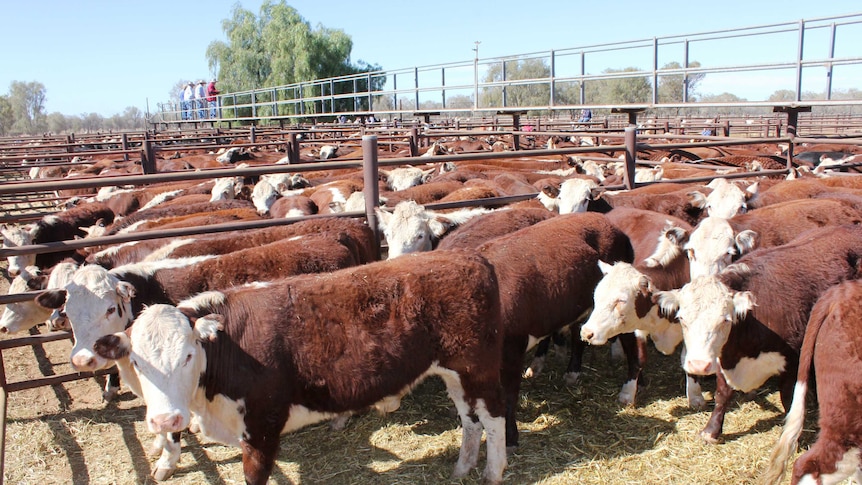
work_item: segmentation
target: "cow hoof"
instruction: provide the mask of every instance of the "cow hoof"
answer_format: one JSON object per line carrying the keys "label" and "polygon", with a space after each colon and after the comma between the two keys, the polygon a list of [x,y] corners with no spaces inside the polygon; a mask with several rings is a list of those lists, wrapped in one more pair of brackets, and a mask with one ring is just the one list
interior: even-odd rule
{"label": "cow hoof", "polygon": [[523,374],[523,378],[526,379],[530,379],[536,376],[537,375],[534,371],[532,367],[528,367],[524,372]]}
{"label": "cow hoof", "polygon": [[111,387],[110,389],[103,391],[102,396],[104,402],[112,402],[116,398],[119,393],[119,388],[115,387]]}
{"label": "cow hoof", "polygon": [[174,473],[176,469],[164,468],[158,468],[154,471],[153,476],[154,480],[159,481],[159,482],[168,480]]}
{"label": "cow hoof", "polygon": [[704,431],[700,431],[700,436],[706,443],[711,444],[717,444],[720,442],[719,438],[708,433]]}
{"label": "cow hoof", "polygon": [[564,380],[566,385],[572,387],[576,386],[579,380],[580,374],[579,372],[567,372],[564,376]]}
{"label": "cow hoof", "polygon": [[701,396],[697,397],[693,397],[689,398],[688,402],[691,409],[700,411],[705,409],[707,404],[705,399]]}
{"label": "cow hoof", "polygon": [[339,431],[343,430],[346,426],[349,420],[350,416],[349,414],[342,414],[332,419],[330,423],[330,430],[335,431]]}

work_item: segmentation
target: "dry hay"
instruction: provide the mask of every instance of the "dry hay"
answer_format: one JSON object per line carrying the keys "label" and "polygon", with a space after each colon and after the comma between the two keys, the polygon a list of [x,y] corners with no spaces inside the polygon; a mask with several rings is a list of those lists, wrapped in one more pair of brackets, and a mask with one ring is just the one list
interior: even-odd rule
{"label": "dry hay", "polygon": [[[562,380],[565,364],[560,352],[552,355],[543,374],[523,383],[520,410],[521,447],[510,458],[504,481],[513,484],[535,483],[548,484],[595,483],[738,484],[755,482],[780,431],[783,417],[773,381],[752,400],[731,406],[725,424],[725,443],[708,446],[696,435],[708,421],[709,411],[690,412],[683,394],[684,382],[677,355],[665,357],[651,350],[647,374],[651,382],[635,407],[623,408],[615,402],[624,373],[623,364],[610,362],[608,347],[587,348],[585,371],[577,388],[566,387]],[[5,475],[5,484],[120,484],[155,483],[148,477],[155,458],[145,456],[153,437],[143,425],[144,402],[125,391],[118,402],[101,403],[100,388],[91,378],[69,383],[14,393],[9,398]],[[368,414],[352,418],[344,431],[331,431],[325,422],[284,436],[271,483],[381,484],[448,483],[458,452],[461,431],[442,384],[432,377],[404,399],[401,409],[387,416]],[[243,483],[241,450],[213,443],[201,436],[185,434],[178,472],[168,484]],[[68,372],[69,341],[45,343],[43,349],[19,348],[3,352],[9,382],[46,374]],[[801,441],[806,448],[813,441],[813,413],[809,413],[809,423]],[[480,470],[474,470],[461,484],[480,483]],[[706,381],[705,390],[714,390],[714,382]],[[484,466],[484,449],[479,464]]]}

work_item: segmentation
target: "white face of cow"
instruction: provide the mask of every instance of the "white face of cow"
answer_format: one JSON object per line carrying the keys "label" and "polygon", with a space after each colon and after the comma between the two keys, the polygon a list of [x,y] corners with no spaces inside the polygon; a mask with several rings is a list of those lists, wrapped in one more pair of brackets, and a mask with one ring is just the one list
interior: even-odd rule
{"label": "white face of cow", "polygon": [[412,201],[406,201],[398,204],[392,214],[377,208],[377,214],[388,245],[388,260],[408,253],[430,251],[433,246],[432,240],[434,236],[438,237],[444,233],[446,229],[445,225],[434,215],[429,213],[420,205]]}
{"label": "white face of cow", "polygon": [[581,338],[592,345],[603,345],[610,338],[623,333],[633,332],[637,327],[638,318],[635,309],[635,303],[639,295],[649,292],[649,279],[628,263],[620,262],[610,265],[600,261],[599,265],[604,275],[596,287],[594,293],[594,306],[589,318],[581,330]]}
{"label": "white face of cow", "polygon": [[237,185],[243,183],[240,177],[223,177],[216,180],[212,189],[211,190],[211,197],[210,202],[225,200],[234,199],[238,188]]}
{"label": "white face of cow", "polygon": [[268,214],[270,209],[278,197],[279,195],[274,186],[265,180],[261,179],[254,186],[251,198],[255,207],[260,214]]}
{"label": "white face of cow", "polygon": [[721,178],[716,178],[706,186],[713,189],[711,193],[706,197],[706,206],[707,214],[712,217],[730,218],[737,214],[745,213],[747,209],[747,204],[748,194],[737,185]]}
{"label": "white face of cow", "polygon": [[95,341],[101,336],[123,331],[132,321],[131,299],[134,295],[134,288],[129,283],[123,282],[103,268],[97,265],[88,265],[80,268],[74,275],[71,282],[66,287],[65,312],[75,337],[71,357],[72,366],[79,371],[94,371],[108,366],[111,362],[92,352]]}
{"label": "white face of cow", "polygon": [[575,178],[566,180],[561,184],[558,205],[560,214],[584,212],[587,210],[587,206],[592,197],[592,190],[598,188],[598,184],[592,180]]}
{"label": "white face of cow", "polygon": [[416,167],[403,167],[397,168],[390,171],[381,171],[385,174],[388,187],[394,191],[403,190],[421,184],[433,173],[435,169],[431,169],[424,171]]}
{"label": "white face of cow", "polygon": [[[0,333],[17,333],[28,329],[46,320],[51,315],[51,310],[42,307],[31,300],[16,302],[6,304],[0,322]],[[34,266],[28,266],[15,277],[9,286],[8,295],[41,289],[41,276],[38,268]]]}
{"label": "white face of cow", "polygon": [[[156,433],[178,432],[188,427],[190,419],[190,409],[201,375],[206,367],[206,357],[198,340],[214,339],[220,327],[220,321],[206,318],[197,319],[194,329],[186,316],[173,306],[157,304],[143,310],[133,325],[127,342],[129,359],[140,381],[142,394],[147,406],[146,420],[149,431]],[[117,337],[122,341],[125,334],[121,333]]]}
{"label": "white face of cow", "polygon": [[733,257],[736,253],[733,229],[725,218],[707,217],[700,222],[690,235],[688,242],[683,246],[689,261],[690,275],[692,280],[698,277],[717,274],[732,262]]}
{"label": "white face of cow", "polygon": [[[0,229],[3,239],[3,248],[13,248],[32,244],[33,238],[32,231],[36,226],[3,226]],[[13,277],[18,275],[25,267],[35,265],[36,254],[23,255],[7,256],[8,265],[7,270],[8,274]]]}
{"label": "white face of cow", "polygon": [[671,314],[675,311],[681,325],[687,353],[683,367],[687,373],[698,375],[710,375],[716,373],[720,364],[720,353],[727,340],[732,326],[748,313],[753,308],[754,302],[750,292],[735,292],[719,281],[716,276],[704,276],[694,280],[680,289],[664,292],[657,292],[658,302],[664,310]]}

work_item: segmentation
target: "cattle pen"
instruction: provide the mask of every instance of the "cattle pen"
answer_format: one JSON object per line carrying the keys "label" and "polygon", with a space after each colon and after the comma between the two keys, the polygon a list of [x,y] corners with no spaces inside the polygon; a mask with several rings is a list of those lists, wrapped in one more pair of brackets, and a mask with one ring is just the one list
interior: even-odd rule
{"label": "cattle pen", "polygon": [[[455,124],[445,121],[425,127],[418,121],[400,126],[373,124],[356,129],[326,124],[303,127],[202,128],[88,136],[4,140],[0,146],[0,165],[7,182],[0,185],[4,223],[27,223],[53,212],[77,190],[91,195],[104,186],[140,187],[166,182],[205,181],[228,177],[257,178],[265,174],[306,174],[353,170],[363,176],[365,209],[338,213],[333,216],[365,219],[381,243],[375,208],[380,207],[382,171],[390,167],[482,164],[497,160],[503,167],[537,159],[568,167],[568,160],[624,163],[618,179],[602,188],[612,192],[669,181],[639,182],[636,169],[661,167],[672,156],[689,167],[707,171],[671,180],[675,183],[708,181],[714,178],[783,177],[801,167],[799,156],[813,146],[847,147],[848,160],[836,168],[845,176],[857,171],[862,142],[859,117],[818,117],[795,113],[762,118],[757,124],[711,118],[680,124],[679,120],[642,118],[640,125],[623,116],[609,117],[588,127],[552,119],[516,119],[508,115]],[[755,483],[784,420],[775,386],[768,386],[738,401],[728,417],[722,444],[705,444],[698,435],[710,413],[687,409],[678,353],[665,357],[650,347],[647,389],[635,406],[621,406],[615,401],[623,365],[611,359],[609,347],[588,348],[585,374],[575,388],[563,384],[563,359],[551,360],[544,373],[522,384],[519,427],[524,437],[504,476],[505,483]],[[143,401],[124,391],[118,400],[104,403],[90,373],[72,372],[68,363],[70,334],[63,332],[38,333],[25,337],[10,336],[0,341],[0,404],[3,416],[0,457],[4,483],[149,483],[151,466],[144,449],[150,436],[143,422]],[[282,436],[273,482],[281,483],[446,483],[457,455],[460,432],[440,382],[430,380],[405,397],[399,410],[389,415],[365,414],[352,418],[344,430],[331,430],[324,423]],[[186,433],[179,471],[169,480],[174,483],[234,483],[243,481],[241,451]],[[2,255],[45,253],[151,239],[178,238],[203,233],[241,231],[295,223],[308,217],[290,217],[138,232],[1,249]],[[24,174],[34,168],[75,168],[91,164],[94,157],[138,167],[133,173],[24,180]],[[239,168],[235,162],[213,167],[158,170],[163,163],[195,156],[213,159],[218,149],[235,148],[251,153],[251,164]],[[462,207],[499,206],[537,198],[531,193],[424,205],[439,211]],[[480,150],[433,154],[434,145],[490,137],[509,145],[505,151]],[[751,148],[734,166],[718,149]],[[316,156],[324,145],[336,145],[343,155],[322,161]],[[3,304],[32,299],[38,291],[0,296]],[[815,431],[807,427],[801,439],[803,448],[814,441]],[[721,136],[700,135],[701,125],[715,128]],[[754,151],[754,147],[787,147],[783,152]],[[460,483],[479,482],[476,470]],[[549,141],[574,139],[579,143],[549,145]],[[529,123],[535,128],[525,132],[518,123]],[[289,163],[274,163],[287,155]]]}

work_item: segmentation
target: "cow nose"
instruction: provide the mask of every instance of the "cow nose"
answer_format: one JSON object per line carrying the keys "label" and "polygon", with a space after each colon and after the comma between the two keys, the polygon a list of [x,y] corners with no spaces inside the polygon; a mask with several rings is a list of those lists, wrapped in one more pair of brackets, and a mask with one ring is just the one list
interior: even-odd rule
{"label": "cow nose", "polygon": [[584,341],[589,342],[595,336],[594,332],[584,327],[584,328],[581,329],[581,339]]}
{"label": "cow nose", "polygon": [[14,277],[18,276],[20,274],[20,270],[16,268],[8,268],[7,273],[8,271],[9,276]]}
{"label": "cow nose", "polygon": [[152,432],[157,433],[164,433],[181,431],[183,418],[181,414],[176,412],[171,413],[164,413],[150,418],[150,427]]}
{"label": "cow nose", "polygon": [[96,361],[95,357],[91,355],[82,355],[78,354],[72,357],[71,363],[73,368],[77,371],[87,371],[91,370],[95,367]]}
{"label": "cow nose", "polygon": [[698,375],[710,375],[715,373],[714,361],[710,360],[688,360],[686,364],[686,371],[691,374]]}
{"label": "cow nose", "polygon": [[8,328],[6,326],[2,326],[1,328],[0,326],[0,333],[8,333]]}

